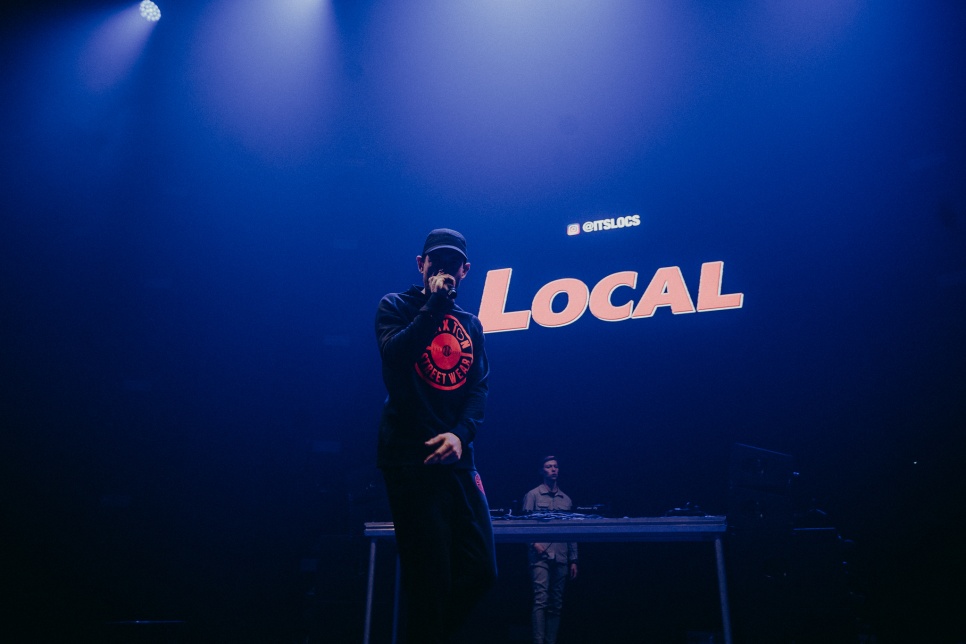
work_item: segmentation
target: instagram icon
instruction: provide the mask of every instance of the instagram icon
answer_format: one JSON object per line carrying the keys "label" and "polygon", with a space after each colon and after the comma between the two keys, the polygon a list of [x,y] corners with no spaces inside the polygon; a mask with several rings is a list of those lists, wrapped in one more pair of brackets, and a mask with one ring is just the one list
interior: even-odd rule
{"label": "instagram icon", "polygon": [[580,232],[580,225],[575,223],[567,225],[567,235],[570,236],[578,235]]}

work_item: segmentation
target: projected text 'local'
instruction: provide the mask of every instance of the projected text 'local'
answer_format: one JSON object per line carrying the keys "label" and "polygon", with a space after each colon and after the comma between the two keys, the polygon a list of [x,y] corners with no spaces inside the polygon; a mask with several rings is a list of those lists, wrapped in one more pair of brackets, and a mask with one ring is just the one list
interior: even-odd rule
{"label": "projected text 'local'", "polygon": [[[679,314],[741,308],[743,304],[743,293],[722,294],[724,261],[702,263],[699,281],[696,308],[679,267],[664,267],[657,270],[636,304],[631,300],[619,305],[612,304],[613,293],[620,287],[636,289],[639,273],[632,271],[622,271],[603,277],[592,289],[579,279],[565,278],[555,280],[541,287],[534,296],[530,310],[506,311],[512,268],[490,270],[487,274],[478,316],[486,333],[528,329],[531,320],[544,327],[561,327],[575,322],[589,309],[593,316],[603,321],[615,322],[630,319],[651,317],[659,307],[669,307],[672,313]],[[566,293],[567,304],[559,311],[553,309],[554,299]]]}

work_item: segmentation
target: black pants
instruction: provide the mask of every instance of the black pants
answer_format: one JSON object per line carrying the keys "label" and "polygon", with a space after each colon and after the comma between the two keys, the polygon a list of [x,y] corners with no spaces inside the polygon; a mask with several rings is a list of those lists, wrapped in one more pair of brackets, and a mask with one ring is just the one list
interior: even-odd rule
{"label": "black pants", "polygon": [[491,522],[486,498],[477,472],[436,465],[428,466],[423,465],[383,469],[394,525],[401,567],[404,604],[405,640],[408,644],[434,644],[446,642],[460,627],[469,613],[496,580],[496,565]]}

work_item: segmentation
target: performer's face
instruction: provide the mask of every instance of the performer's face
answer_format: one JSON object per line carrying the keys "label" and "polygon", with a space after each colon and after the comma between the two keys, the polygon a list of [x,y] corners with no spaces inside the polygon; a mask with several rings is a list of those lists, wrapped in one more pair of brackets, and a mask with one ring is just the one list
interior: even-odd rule
{"label": "performer's face", "polygon": [[417,256],[417,266],[423,277],[424,286],[428,291],[428,280],[431,275],[442,273],[453,276],[456,282],[455,286],[459,285],[460,281],[464,278],[470,267],[461,254],[455,251],[447,249],[441,249],[428,253],[425,257]]}
{"label": "performer's face", "polygon": [[544,463],[542,468],[544,479],[551,481],[556,481],[558,477],[559,471],[557,460],[549,460]]}

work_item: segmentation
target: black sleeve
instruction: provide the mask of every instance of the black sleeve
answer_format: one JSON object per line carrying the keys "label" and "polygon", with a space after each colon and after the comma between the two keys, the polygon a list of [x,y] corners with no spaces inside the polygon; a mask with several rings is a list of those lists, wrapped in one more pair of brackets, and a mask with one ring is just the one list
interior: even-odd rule
{"label": "black sleeve", "polygon": [[405,305],[398,296],[386,295],[380,302],[376,318],[376,334],[381,357],[384,363],[391,366],[407,366],[416,360],[431,338],[442,316],[453,307],[452,301],[443,293],[434,293],[411,320]]}

